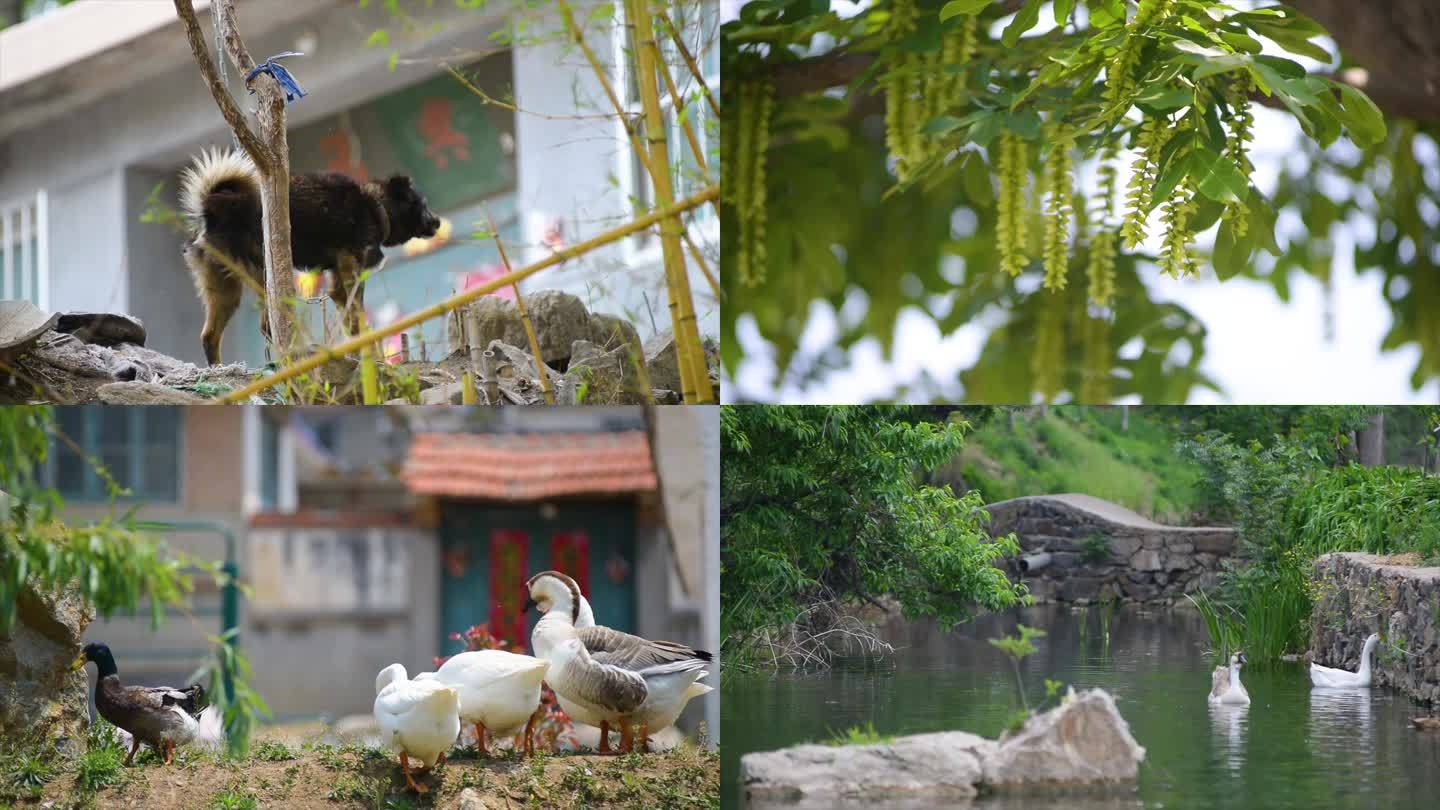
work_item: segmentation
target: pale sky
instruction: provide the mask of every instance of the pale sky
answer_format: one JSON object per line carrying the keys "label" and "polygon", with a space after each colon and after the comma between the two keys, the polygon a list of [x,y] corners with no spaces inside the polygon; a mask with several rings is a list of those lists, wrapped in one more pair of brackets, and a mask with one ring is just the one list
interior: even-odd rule
{"label": "pale sky", "polygon": [[[1282,304],[1268,283],[1237,279],[1221,283],[1207,267],[1200,279],[1172,280],[1152,267],[1141,271],[1152,297],[1181,304],[1209,328],[1203,370],[1221,386],[1222,393],[1193,389],[1191,403],[1419,403],[1440,401],[1440,384],[1432,383],[1415,392],[1408,381],[1420,354],[1414,345],[1382,354],[1379,347],[1392,319],[1381,292],[1382,275],[1377,271],[1356,275],[1351,260],[1350,242],[1357,234],[1368,243],[1370,224],[1361,223],[1359,228],[1338,228],[1329,304],[1333,315],[1333,340],[1326,335],[1326,290],[1309,276],[1291,275],[1291,302]],[[778,389],[773,355],[747,316],[726,339],[741,341],[747,356],[734,377],[724,379],[726,402],[741,398],[768,401],[833,403],[865,401],[893,395],[895,382],[916,384],[924,373],[941,382],[940,392],[959,401],[963,396],[956,375],[977,360],[988,329],[973,323],[942,339],[931,318],[912,308],[902,311],[896,325],[892,358],[884,359],[879,341],[868,338],[848,350],[841,368],[803,390],[792,384]],[[1250,150],[1257,185],[1267,196],[1273,193],[1282,160],[1295,157],[1300,130],[1289,115],[1256,105],[1255,139]],[[835,314],[827,304],[811,306],[809,321],[792,368],[805,368],[831,347],[837,330]],[[1161,228],[1152,223],[1148,252],[1157,250]],[[721,0],[728,20],[737,11],[739,0]],[[863,311],[862,295],[846,305]],[[1312,68],[1320,63],[1286,54]],[[1286,229],[1283,215],[1278,231]]]}

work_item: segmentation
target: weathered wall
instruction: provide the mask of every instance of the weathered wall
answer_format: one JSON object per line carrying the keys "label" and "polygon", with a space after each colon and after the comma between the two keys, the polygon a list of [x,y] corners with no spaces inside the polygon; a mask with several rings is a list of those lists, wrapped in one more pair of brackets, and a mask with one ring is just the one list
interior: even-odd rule
{"label": "weathered wall", "polygon": [[83,734],[88,724],[87,674],[74,671],[71,665],[81,651],[83,633],[93,614],[74,592],[58,596],[39,594],[27,586],[19,592],[15,625],[0,635],[0,752],[5,749],[3,743],[31,738],[73,742]]}
{"label": "weathered wall", "polygon": [[1380,632],[1383,643],[1377,646],[1372,663],[1374,684],[1394,687],[1419,700],[1440,704],[1440,567],[1416,567],[1387,564],[1384,556],[1361,553],[1335,553],[1322,556],[1315,561],[1316,597],[1311,616],[1311,646],[1316,664],[1353,670],[1357,669],[1364,640],[1371,633]]}
{"label": "weathered wall", "polygon": [[[1140,602],[1167,601],[1215,584],[1219,561],[1235,552],[1234,530],[1217,527],[1172,527],[1158,524],[1116,504],[1086,495],[1067,494],[1016,498],[989,505],[992,535],[1016,532],[1024,556],[1045,551],[1050,556],[1046,566],[1020,574],[1037,601],[1087,602],[1114,598]],[[1012,570],[1019,571],[1019,559],[1008,561]]]}

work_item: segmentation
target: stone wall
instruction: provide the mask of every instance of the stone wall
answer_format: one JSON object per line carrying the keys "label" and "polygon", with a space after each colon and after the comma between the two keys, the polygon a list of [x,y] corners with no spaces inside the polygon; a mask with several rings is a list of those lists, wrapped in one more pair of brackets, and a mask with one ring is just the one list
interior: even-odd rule
{"label": "stone wall", "polygon": [[47,739],[67,748],[84,735],[89,721],[87,689],[89,673],[73,670],[72,664],[81,652],[82,635],[93,615],[74,592],[57,596],[38,593],[26,585],[20,590],[15,624],[7,631],[0,633],[0,751],[4,750],[6,740]]}
{"label": "stone wall", "polygon": [[1018,498],[989,505],[992,535],[1015,532],[1021,545],[1022,557],[1006,561],[1011,570],[1022,577],[1037,601],[1088,602],[1114,599],[1142,602],[1166,602],[1215,584],[1220,560],[1234,553],[1236,546],[1233,529],[1216,527],[1186,528],[1160,525],[1116,504],[1086,495],[1067,494]]}
{"label": "stone wall", "polygon": [[1375,648],[1372,666],[1374,684],[1397,688],[1414,698],[1440,705],[1440,567],[1418,567],[1388,564],[1385,557],[1362,553],[1334,553],[1321,556],[1315,562],[1316,597],[1311,615],[1311,648],[1316,664],[1356,671],[1365,638],[1371,633],[1380,632],[1383,642]]}

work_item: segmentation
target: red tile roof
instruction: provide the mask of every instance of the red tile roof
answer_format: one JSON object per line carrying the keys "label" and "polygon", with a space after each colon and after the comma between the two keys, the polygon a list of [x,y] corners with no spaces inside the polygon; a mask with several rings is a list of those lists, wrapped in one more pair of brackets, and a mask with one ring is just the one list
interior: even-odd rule
{"label": "red tile roof", "polygon": [[402,477],[410,491],[418,495],[522,501],[561,496],[622,494],[654,491],[657,481],[646,435],[642,430],[616,433],[468,434],[419,433],[411,444]]}

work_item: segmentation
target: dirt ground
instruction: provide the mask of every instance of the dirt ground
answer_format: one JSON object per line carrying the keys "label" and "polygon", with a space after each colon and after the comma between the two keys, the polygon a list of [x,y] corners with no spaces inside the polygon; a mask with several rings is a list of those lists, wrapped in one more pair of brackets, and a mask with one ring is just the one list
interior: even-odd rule
{"label": "dirt ground", "polygon": [[469,810],[540,807],[547,808],[619,807],[711,808],[719,805],[718,754],[688,746],[665,753],[604,756],[590,754],[544,755],[526,761],[511,753],[492,758],[478,758],[473,748],[456,749],[443,766],[416,778],[429,791],[418,795],[407,788],[396,756],[380,749],[356,746],[256,744],[247,760],[238,762],[200,751],[178,751],[175,763],[167,767],[147,751],[125,770],[122,784],[87,793],[73,770],[67,768],[45,786],[39,797],[17,801],[14,808],[143,808],[147,810],[179,810],[183,808],[394,808],[463,808]]}

